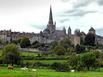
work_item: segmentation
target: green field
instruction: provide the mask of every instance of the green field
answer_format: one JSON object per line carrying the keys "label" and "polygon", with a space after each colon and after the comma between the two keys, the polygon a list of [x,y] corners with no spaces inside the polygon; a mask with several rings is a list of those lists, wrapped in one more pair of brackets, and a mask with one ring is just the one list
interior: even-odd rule
{"label": "green field", "polygon": [[27,51],[29,52],[22,52],[21,50],[21,55],[24,56],[35,56],[33,57],[38,56],[38,53],[31,52]]}
{"label": "green field", "polygon": [[103,77],[103,71],[99,72],[57,72],[53,70],[47,69],[37,69],[37,71],[35,72],[32,71],[32,69],[26,70],[25,71],[20,69],[21,68],[16,68],[13,70],[9,70],[6,68],[0,68],[0,77]]}

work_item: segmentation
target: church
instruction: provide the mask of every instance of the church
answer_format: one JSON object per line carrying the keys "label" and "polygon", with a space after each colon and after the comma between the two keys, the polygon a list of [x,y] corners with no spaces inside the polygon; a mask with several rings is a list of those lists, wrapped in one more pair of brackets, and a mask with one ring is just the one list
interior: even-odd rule
{"label": "church", "polygon": [[[24,33],[17,32],[13,32],[10,30],[4,30],[2,31],[1,29],[0,33],[0,37],[3,41],[4,42],[11,42],[11,40],[17,40],[24,36],[28,37],[30,40],[31,44],[36,41],[40,42],[41,43],[50,43],[54,41],[58,41],[63,40],[63,39],[68,37],[68,40],[71,40],[72,43],[75,47],[78,43],[80,46],[81,39],[81,37],[84,42],[86,34],[84,32],[80,32],[80,30],[75,30],[74,34],[72,34],[72,30],[68,25],[68,29],[67,33],[65,27],[61,30],[57,30],[56,27],[56,22],[53,21],[52,7],[50,6],[49,20],[48,21],[46,28],[42,31],[39,32],[41,33],[28,33],[22,32]],[[95,43],[99,45],[103,45],[103,37],[96,35],[96,31],[95,30],[93,27],[91,27],[88,32],[91,33],[95,34],[96,36],[95,39]]]}
{"label": "church", "polygon": [[43,32],[41,32],[43,36],[44,36],[51,40],[62,40],[66,35],[66,29],[64,28],[61,30],[56,30],[56,21],[55,24],[53,20],[52,9],[50,5],[50,8],[49,19],[46,29],[43,30]]}
{"label": "church", "polygon": [[[29,40],[33,41],[31,42],[38,41],[42,43],[50,43],[54,41],[58,41],[62,40],[67,37],[69,37],[74,45],[80,44],[80,37],[76,36],[77,35],[72,35],[71,33],[71,29],[72,28],[68,27],[68,33],[66,33],[66,31],[65,27],[61,30],[57,30],[56,27],[56,22],[53,21],[52,7],[50,5],[50,10],[48,23],[46,29],[44,29],[44,30],[40,32],[40,35],[39,33],[37,37],[34,37]],[[68,38],[68,40],[69,40],[69,39]]]}

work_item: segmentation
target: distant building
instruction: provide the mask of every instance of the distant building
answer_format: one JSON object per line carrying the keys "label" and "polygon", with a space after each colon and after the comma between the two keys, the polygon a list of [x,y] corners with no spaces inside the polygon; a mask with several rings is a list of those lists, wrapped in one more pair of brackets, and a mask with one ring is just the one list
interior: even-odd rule
{"label": "distant building", "polygon": [[[13,40],[17,40],[24,36],[28,37],[30,40],[31,44],[36,41],[40,42],[41,43],[50,43],[54,41],[58,41],[62,40],[66,37],[70,38],[68,40],[70,39],[73,45],[76,46],[78,44],[80,45],[81,40],[84,41],[85,41],[86,34],[84,32],[80,32],[80,30],[78,29],[75,30],[74,34],[72,34],[72,30],[69,26],[67,34],[66,31],[65,27],[61,30],[57,30],[56,27],[56,22],[53,21],[53,18],[52,9],[50,5],[50,10],[48,23],[46,29],[45,28],[42,32],[41,30],[40,33],[31,33],[21,32],[23,33],[17,32],[13,32],[10,30],[6,30],[0,31],[0,37],[3,41],[4,42],[11,42]],[[96,38],[95,36],[95,43],[98,44],[103,45],[103,37],[96,35],[96,32],[94,28],[92,27],[90,28],[88,33],[92,33],[95,34]]]}

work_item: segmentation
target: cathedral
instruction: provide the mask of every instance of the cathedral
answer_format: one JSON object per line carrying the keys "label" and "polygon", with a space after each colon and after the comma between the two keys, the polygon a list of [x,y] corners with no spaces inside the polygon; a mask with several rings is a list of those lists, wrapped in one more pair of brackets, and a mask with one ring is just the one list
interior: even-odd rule
{"label": "cathedral", "polygon": [[[72,43],[75,47],[78,43],[79,45],[82,39],[84,42],[86,35],[84,32],[80,32],[80,30],[75,30],[75,32],[76,33],[72,34],[72,31],[70,27],[69,26],[68,31],[67,33],[65,27],[61,30],[57,30],[56,27],[56,22],[53,21],[52,7],[50,5],[50,7],[49,19],[46,27],[43,31],[39,31],[41,32],[36,34],[37,33],[30,33],[22,32],[24,33],[17,32],[13,32],[10,30],[4,30],[2,31],[1,29],[0,33],[0,37],[3,41],[4,42],[11,42],[11,40],[17,40],[24,36],[28,37],[30,40],[31,44],[36,41],[40,42],[41,43],[50,43],[54,41],[58,41],[62,40],[67,37],[70,38],[67,40],[71,40]],[[88,32],[91,33],[95,34],[96,38],[95,36],[95,43],[99,45],[103,45],[103,37],[96,35],[96,32],[94,28],[92,27],[91,27]]]}
{"label": "cathedral", "polygon": [[[61,30],[57,30],[56,27],[56,22],[53,21],[52,7],[50,5],[50,10],[48,23],[46,29],[44,29],[44,30],[40,32],[41,33],[37,35],[39,36],[31,38],[31,42],[38,41],[42,43],[50,43],[54,41],[58,41],[62,40],[67,37],[69,37],[74,45],[80,44],[80,37],[76,36],[71,34],[71,30],[70,26],[68,29],[68,33],[66,33],[66,31],[65,27]],[[69,39],[68,38],[68,40],[69,40]]]}
{"label": "cathedral", "polygon": [[63,30],[56,30],[56,21],[55,24],[53,20],[52,9],[50,5],[50,8],[49,19],[46,29],[43,30],[43,32],[40,32],[43,34],[40,34],[52,41],[55,40],[62,40],[66,35],[66,29],[64,27]]}

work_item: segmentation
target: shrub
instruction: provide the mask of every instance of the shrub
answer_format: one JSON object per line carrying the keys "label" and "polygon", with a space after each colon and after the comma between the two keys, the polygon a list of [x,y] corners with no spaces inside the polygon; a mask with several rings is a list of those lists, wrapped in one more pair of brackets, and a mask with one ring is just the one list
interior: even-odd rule
{"label": "shrub", "polygon": [[70,69],[73,69],[78,70],[80,67],[80,56],[75,54],[71,56],[70,55],[69,61]]}
{"label": "shrub", "polygon": [[58,55],[64,55],[66,52],[65,48],[62,46],[58,45],[53,49],[54,53],[56,53]]}
{"label": "shrub", "polygon": [[3,62],[9,64],[13,64],[11,65],[15,64],[19,64],[21,59],[20,52],[19,54],[18,47],[14,44],[9,44],[5,46],[3,50],[2,57]]}
{"label": "shrub", "polygon": [[57,71],[66,72],[64,71],[69,71],[69,68],[67,64],[63,64],[55,62],[56,63],[51,64],[51,68]]}
{"label": "shrub", "polygon": [[81,64],[82,66],[88,70],[90,70],[90,68],[94,68],[97,61],[96,60],[96,55],[92,52],[88,52],[83,54],[82,54],[80,58]]}
{"label": "shrub", "polygon": [[38,62],[34,62],[32,65],[32,67],[38,67],[36,68],[45,67],[49,67],[50,65],[46,63]]}

